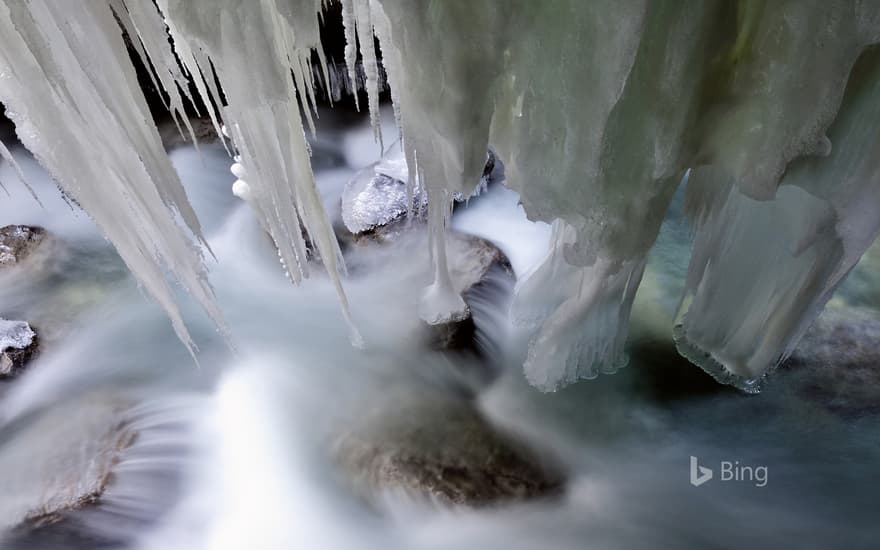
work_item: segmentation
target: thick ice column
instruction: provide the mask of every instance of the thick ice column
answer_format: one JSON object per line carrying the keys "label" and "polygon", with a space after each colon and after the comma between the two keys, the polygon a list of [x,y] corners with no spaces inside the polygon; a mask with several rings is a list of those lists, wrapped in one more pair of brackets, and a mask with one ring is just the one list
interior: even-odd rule
{"label": "thick ice column", "polygon": [[530,344],[524,373],[531,384],[543,391],[552,391],[581,379],[593,379],[600,373],[612,374],[628,363],[624,348],[627,335],[631,306],[645,267],[645,259],[628,260],[616,265],[601,258],[588,267],[573,266],[564,259],[564,249],[575,237],[575,231],[563,221],[556,221],[549,256],[516,287],[517,299],[514,314],[520,322],[533,325],[538,329]]}
{"label": "thick ice column", "polygon": [[[73,3],[60,0],[0,3],[0,99],[7,108],[7,114],[15,123],[19,139],[95,221],[146,290],[164,307],[182,341],[194,349],[165,276],[166,269],[195,297],[220,327],[223,323],[205,273],[201,255],[192,238],[202,242],[199,225],[183,189],[161,145],[112,12],[106,2]],[[190,234],[174,220],[178,213]]]}
{"label": "thick ice column", "polygon": [[[340,250],[316,189],[299,106],[308,114],[309,103],[314,103],[310,65],[311,50],[318,46],[318,3],[311,0],[289,3],[266,0],[243,2],[236,0],[159,0],[160,8],[168,19],[173,38],[190,54],[183,59],[184,63],[197,62],[189,69],[192,74],[207,70],[209,61],[216,72],[227,102],[223,116],[248,176],[249,200],[254,209],[265,217],[264,224],[278,247],[279,255],[289,277],[295,282],[309,275],[304,230],[339,292],[345,316],[349,316],[347,303],[340,281],[340,273],[344,271]],[[359,337],[353,329],[353,339],[359,343]]]}
{"label": "thick ice column", "polygon": [[720,380],[750,392],[758,392],[764,375],[789,355],[803,333],[818,315],[843,277],[849,272],[880,231],[880,131],[880,56],[876,50],[864,53],[852,73],[839,114],[827,133],[833,148],[827,157],[806,157],[790,164],[773,200],[755,201],[724,177],[719,169],[695,170],[688,184],[689,203],[698,224],[681,317],[675,329],[676,343],[682,354]]}
{"label": "thick ice column", "polygon": [[537,324],[526,365],[527,377],[545,391],[601,372],[613,372],[627,362],[623,351],[632,299],[640,281],[647,252],[655,240],[667,206],[689,158],[688,138],[694,124],[704,71],[715,49],[714,35],[722,18],[719,3],[572,2],[524,2],[516,11],[519,22],[506,59],[505,75],[493,122],[492,142],[505,164],[508,183],[519,191],[529,218],[552,222],[559,217],[563,226],[546,261],[519,286],[512,313],[516,319]]}

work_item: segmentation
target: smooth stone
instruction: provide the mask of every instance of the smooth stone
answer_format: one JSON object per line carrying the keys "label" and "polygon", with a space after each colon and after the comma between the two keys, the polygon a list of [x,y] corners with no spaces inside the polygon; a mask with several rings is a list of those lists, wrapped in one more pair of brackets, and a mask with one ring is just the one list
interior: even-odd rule
{"label": "smooth stone", "polygon": [[393,400],[393,405],[365,415],[362,421],[338,441],[335,447],[335,457],[357,491],[369,501],[381,502],[383,493],[402,493],[410,497],[440,504],[473,507],[490,506],[561,494],[564,477],[549,460],[502,433],[486,421],[469,400],[442,396],[419,396],[407,395]]}
{"label": "smooth stone", "polygon": [[57,405],[22,427],[17,428],[12,444],[0,445],[0,515],[0,532],[17,528],[36,528],[62,520],[70,512],[95,504],[111,481],[113,469],[118,462],[122,452],[132,444],[136,433],[123,421],[129,403],[111,394],[96,392]]}

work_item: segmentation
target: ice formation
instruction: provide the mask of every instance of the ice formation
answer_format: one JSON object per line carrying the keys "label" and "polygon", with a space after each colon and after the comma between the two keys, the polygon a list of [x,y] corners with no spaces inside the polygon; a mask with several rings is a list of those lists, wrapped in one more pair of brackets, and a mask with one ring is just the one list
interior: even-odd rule
{"label": "ice formation", "polygon": [[203,243],[198,220],[162,146],[109,3],[102,2],[75,3],[47,0],[28,2],[3,2],[0,9],[0,99],[22,142],[55,177],[66,193],[87,211],[115,246],[124,261],[145,288],[166,310],[180,339],[195,350],[165,275],[166,268],[202,305],[219,326],[224,326],[194,240]]}
{"label": "ice formation", "polygon": [[759,202],[721,178],[713,181],[711,172],[696,171],[688,183],[698,228],[687,281],[686,312],[675,330],[679,351],[720,379],[747,391],[756,391],[769,367],[776,366],[792,352],[797,341],[830,298],[833,291],[880,232],[880,141],[877,128],[880,110],[880,51],[873,49],[862,56],[852,72],[840,111],[827,133],[834,147],[826,157],[805,157],[789,164],[774,199]]}
{"label": "ice formation", "polygon": [[[380,73],[373,35],[377,36],[401,134],[408,209],[415,191],[426,193],[434,277],[418,308],[424,320],[437,324],[466,317],[468,308],[451,284],[446,264],[445,235],[454,196],[470,196],[483,170],[490,141],[530,218],[554,223],[554,239],[545,261],[520,283],[512,315],[536,327],[525,368],[530,381],[545,391],[622,367],[631,304],[668,203],[688,169],[688,209],[694,221],[695,245],[675,339],[682,353],[723,381],[755,392],[763,375],[785,356],[878,232],[877,90],[873,45],[880,41],[880,4],[855,0],[704,1],[560,0],[556,2],[469,0],[342,0],[349,79],[357,83],[358,52],[377,140]],[[168,96],[168,107],[180,119],[191,81],[218,130],[225,123],[237,154],[234,191],[249,202],[276,243],[285,268],[294,282],[308,275],[306,236],[336,284],[348,318],[340,277],[345,266],[314,185],[303,124],[314,132],[315,74],[332,88],[317,29],[322,0],[156,0],[105,0],[73,5],[61,0],[5,1],[0,10],[0,94],[23,142],[97,221],[143,284],[166,307],[184,341],[188,339],[162,271],[165,266],[219,319],[194,241],[200,241],[198,225],[152,127],[113,14]]]}

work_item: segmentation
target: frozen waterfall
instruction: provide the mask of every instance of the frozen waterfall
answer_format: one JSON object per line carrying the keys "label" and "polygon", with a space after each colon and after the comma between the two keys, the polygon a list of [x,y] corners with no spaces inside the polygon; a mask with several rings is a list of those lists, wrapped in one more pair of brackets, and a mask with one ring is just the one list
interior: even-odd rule
{"label": "frozen waterfall", "polygon": [[[423,291],[418,313],[428,323],[449,323],[470,314],[451,283],[446,260],[446,232],[454,195],[470,196],[482,173],[489,143],[506,166],[507,184],[519,193],[529,219],[554,223],[554,236],[544,261],[519,283],[510,315],[534,329],[525,371],[530,382],[545,391],[624,366],[629,311],[667,207],[688,169],[687,204],[696,237],[675,337],[680,352],[720,380],[756,392],[764,375],[782,361],[880,230],[880,65],[874,46],[880,39],[880,4],[855,0],[706,1],[560,0],[556,2],[468,0],[342,0],[350,80],[360,55],[376,140],[384,139],[379,129],[379,62],[384,66],[395,107],[410,188],[425,191],[434,282]],[[164,307],[182,341],[194,349],[170,283],[182,284],[223,331],[224,323],[207,278],[200,225],[160,142],[126,50],[123,32],[167,96],[167,107],[192,135],[184,105],[203,104],[218,133],[226,125],[238,186],[275,242],[283,269],[294,283],[308,276],[317,257],[334,282],[355,343],[360,343],[342,284],[346,267],[314,182],[305,130],[320,132],[315,110],[316,76],[331,85],[318,27],[323,0],[100,0],[74,3],[63,0],[0,1],[0,96],[22,142],[54,176],[67,197],[91,215],[149,294]]]}

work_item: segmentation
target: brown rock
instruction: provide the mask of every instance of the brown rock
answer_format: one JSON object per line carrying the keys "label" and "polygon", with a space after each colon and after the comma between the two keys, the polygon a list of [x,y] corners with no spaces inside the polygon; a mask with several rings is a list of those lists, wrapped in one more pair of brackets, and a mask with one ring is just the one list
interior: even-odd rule
{"label": "brown rock", "polygon": [[443,397],[411,399],[405,404],[396,399],[393,409],[371,415],[337,444],[336,457],[357,488],[367,493],[368,499],[378,492],[399,491],[439,503],[480,507],[555,495],[560,492],[563,479],[558,470],[525,446],[501,433],[484,419],[469,401]]}

